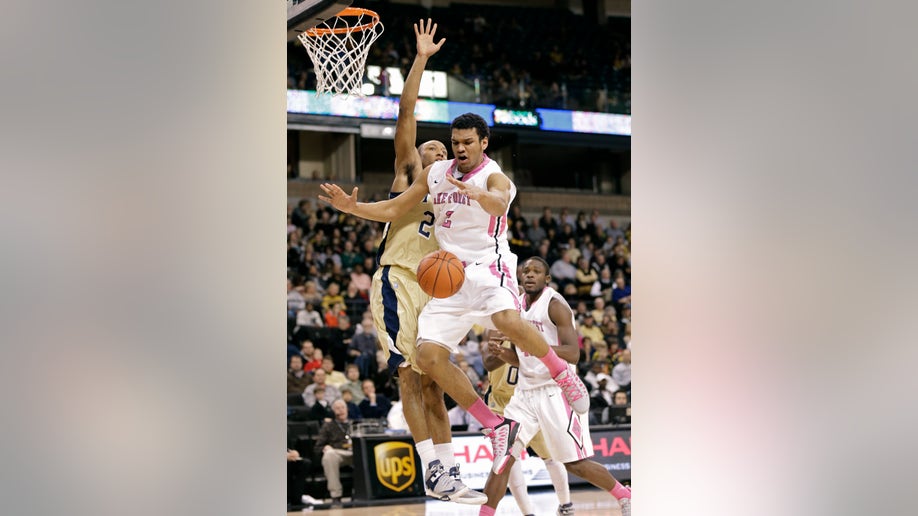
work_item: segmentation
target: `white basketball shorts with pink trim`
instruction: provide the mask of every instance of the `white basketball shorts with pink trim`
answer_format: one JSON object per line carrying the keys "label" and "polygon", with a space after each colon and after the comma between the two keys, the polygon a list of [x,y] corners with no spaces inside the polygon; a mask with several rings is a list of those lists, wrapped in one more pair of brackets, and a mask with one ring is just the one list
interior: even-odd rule
{"label": "white basketball shorts with pink trim", "polygon": [[504,310],[520,310],[521,304],[516,278],[517,257],[512,253],[466,264],[464,282],[458,293],[448,298],[432,298],[423,309],[418,320],[418,341],[429,340],[436,342],[456,353],[458,343],[475,324],[491,329],[495,329],[491,320],[491,315]]}

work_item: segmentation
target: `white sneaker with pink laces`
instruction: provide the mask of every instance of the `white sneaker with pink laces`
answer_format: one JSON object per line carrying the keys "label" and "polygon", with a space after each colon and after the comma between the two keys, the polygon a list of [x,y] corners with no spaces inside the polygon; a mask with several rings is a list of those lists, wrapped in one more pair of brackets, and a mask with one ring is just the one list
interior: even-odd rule
{"label": "white sneaker with pink laces", "polygon": [[567,368],[552,379],[562,388],[562,393],[567,401],[576,413],[581,415],[586,414],[589,410],[590,404],[589,393],[582,381],[570,368]]}

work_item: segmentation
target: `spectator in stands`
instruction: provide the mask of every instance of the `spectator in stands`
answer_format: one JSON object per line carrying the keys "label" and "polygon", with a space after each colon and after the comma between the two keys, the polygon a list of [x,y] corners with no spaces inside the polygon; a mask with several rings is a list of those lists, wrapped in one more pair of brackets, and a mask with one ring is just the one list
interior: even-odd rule
{"label": "spectator in stands", "polygon": [[[362,417],[360,410],[355,399],[354,391],[350,388],[344,386],[341,390],[342,400],[344,400],[347,405],[348,413],[348,418],[352,420],[360,420]],[[363,396],[362,391],[360,396]]]}
{"label": "spectator in stands", "polygon": [[356,364],[350,363],[345,368],[345,374],[347,381],[340,386],[339,390],[343,393],[345,389],[350,390],[352,394],[354,404],[357,405],[365,398],[362,389],[362,383],[360,379],[360,373]]}
{"label": "spectator in stands", "polygon": [[618,386],[610,375],[603,373],[599,373],[596,378],[598,386],[597,390],[591,395],[591,406],[602,407],[604,408],[612,405],[614,400],[614,393],[618,390]]}
{"label": "spectator in stands", "polygon": [[302,393],[311,382],[311,377],[303,370],[303,359],[299,355],[295,355],[290,358],[290,365],[288,370],[287,383],[287,394],[296,393]]}
{"label": "spectator in stands", "polygon": [[526,233],[528,230],[529,225],[527,221],[523,215],[519,204],[515,202],[510,208],[508,215],[508,220],[510,227],[516,227],[516,221],[518,220],[522,221],[522,230],[521,237],[526,238]]}
{"label": "spectator in stands", "polygon": [[[369,256],[364,259],[364,271],[372,278],[377,269],[374,256]],[[372,242],[367,242],[367,246],[368,245],[372,247]],[[377,238],[379,237],[373,236],[368,238]]]}
{"label": "spectator in stands", "polygon": [[572,237],[568,239],[566,246],[565,244],[560,248],[569,250],[570,262],[576,266],[579,260],[582,256],[582,251],[577,245],[576,239]]}
{"label": "spectator in stands", "polygon": [[311,460],[302,458],[297,450],[287,448],[287,502],[288,512],[302,505],[302,499],[305,489],[306,478],[311,469]]}
{"label": "spectator in stands", "polygon": [[617,237],[616,242],[612,250],[612,254],[616,257],[621,256],[626,259],[630,259],[630,250],[627,242],[624,237],[619,236],[621,237]]}
{"label": "spectator in stands", "polygon": [[613,260],[610,266],[616,273],[621,272],[625,279],[626,284],[630,284],[631,270],[630,259],[625,257],[624,255],[616,255]]}
{"label": "spectator in stands", "polygon": [[305,281],[303,295],[305,303],[312,304],[317,309],[322,306],[323,296],[319,293],[317,285],[315,281]]}
{"label": "spectator in stands", "polygon": [[321,423],[331,420],[334,416],[329,401],[325,399],[326,389],[325,387],[318,387],[313,391],[315,398],[315,402],[309,410],[309,415],[308,420],[317,421]]}
{"label": "spectator in stands", "polygon": [[305,308],[297,313],[297,316],[295,332],[307,327],[323,327],[324,325],[322,316],[315,308],[311,302],[306,302]]}
{"label": "spectator in stands", "polygon": [[590,361],[595,362],[601,362],[608,365],[607,369],[611,372],[611,360],[609,352],[609,347],[605,339],[593,342],[593,352],[590,358]]}
{"label": "spectator in stands", "polygon": [[326,383],[335,387],[339,387],[348,381],[345,376],[344,373],[335,369],[335,364],[334,359],[330,356],[324,356],[322,363],[322,369],[326,374]]}
{"label": "spectator in stands", "polygon": [[363,297],[368,296],[371,285],[372,279],[365,270],[363,263],[358,263],[354,265],[354,269],[350,275],[351,283],[355,285]]}
{"label": "spectator in stands", "polygon": [[[363,313],[367,310],[369,303],[367,296],[365,292],[361,292],[359,286],[353,281],[347,286],[347,292],[345,296],[345,308],[348,318],[354,322],[359,321]],[[362,268],[362,264],[357,266]]]}
{"label": "spectator in stands", "polygon": [[588,337],[582,337],[578,339],[579,341],[579,352],[577,368],[578,368],[578,372],[581,376],[586,373],[590,365],[590,357],[592,356],[593,346],[592,339]]}
{"label": "spectator in stands", "polygon": [[288,279],[287,284],[287,294],[288,316],[289,317],[295,318],[298,311],[305,309],[305,300],[303,294],[304,289],[302,285],[294,286],[293,282]]}
{"label": "spectator in stands", "polygon": [[[593,300],[593,308],[591,312],[595,321],[601,322],[605,320],[607,314],[606,310],[605,301],[602,297],[595,297]],[[608,313],[612,313],[613,317],[615,312],[611,311]]]}
{"label": "spectator in stands", "polygon": [[299,232],[298,230],[288,234],[288,241],[287,262],[288,270],[297,270],[302,262],[303,250],[299,242]]}
{"label": "spectator in stands", "polygon": [[591,259],[590,266],[597,274],[601,273],[603,269],[610,268],[607,257],[604,251],[600,250],[595,251]]}
{"label": "spectator in stands", "polygon": [[578,266],[575,275],[575,281],[579,296],[584,298],[589,297],[591,291],[594,283],[598,280],[598,274],[589,265],[587,258],[581,257],[578,261]]}
{"label": "spectator in stands", "polygon": [[630,424],[631,409],[628,398],[628,393],[623,389],[619,389],[613,393],[613,402],[609,412],[609,423],[614,424]]}
{"label": "spectator in stands", "polygon": [[584,240],[580,240],[580,245],[579,249],[581,253],[581,257],[587,259],[588,265],[592,270],[592,259],[595,253],[595,245],[588,239]]}
{"label": "spectator in stands", "polygon": [[[572,249],[570,241],[575,240],[575,236],[573,232],[572,225],[566,223],[560,226],[562,227],[554,234],[552,242],[553,246],[563,250]],[[574,259],[572,257],[572,263],[575,263]]]}
{"label": "spectator in stands", "polygon": [[474,330],[470,330],[469,332],[458,345],[458,350],[461,356],[476,373],[479,377],[485,375],[484,367],[481,352],[481,348],[479,339]]}
{"label": "spectator in stands", "polygon": [[323,310],[327,311],[330,309],[334,308],[334,305],[339,303],[344,306],[344,298],[340,293],[340,284],[332,280],[328,285],[325,296],[322,299],[322,306]]}
{"label": "spectator in stands", "polygon": [[562,290],[556,289],[560,292],[570,306],[574,306],[578,302],[579,298],[576,285],[572,282],[565,284]]}
{"label": "spectator in stands", "polygon": [[609,375],[603,373],[597,374],[598,388],[591,393],[590,418],[590,424],[607,424],[609,421],[609,408],[614,400],[614,383]]}
{"label": "spectator in stands", "polygon": [[303,393],[304,402],[307,407],[311,408],[316,403],[315,389],[322,388],[325,390],[325,399],[332,402],[340,398],[340,391],[335,387],[326,383],[326,374],[324,370],[320,368],[313,373],[313,383],[306,387]]}
{"label": "spectator in stands", "polygon": [[581,336],[590,338],[593,343],[596,343],[604,341],[605,337],[600,327],[595,324],[594,318],[591,312],[587,312],[584,318],[583,324],[579,326],[578,330]]}
{"label": "spectator in stands", "polygon": [[346,270],[352,270],[357,264],[362,264],[364,256],[355,249],[353,242],[348,240],[344,242],[342,251],[340,255],[341,263],[342,267]]}
{"label": "spectator in stands", "polygon": [[621,362],[615,365],[612,371],[612,377],[620,388],[630,393],[631,375],[631,350],[626,349],[621,352]]}
{"label": "spectator in stands", "polygon": [[302,357],[299,349],[295,343],[298,340],[288,333],[287,349],[287,353],[286,357],[288,362],[288,370],[289,368],[289,361],[292,356],[298,356]]}
{"label": "spectator in stands", "polygon": [[472,385],[477,388],[477,387],[481,382],[481,378],[477,372],[472,368],[470,366],[467,360],[463,359],[460,359],[457,364],[459,368],[469,379]]}
{"label": "spectator in stands", "polygon": [[607,238],[610,238],[612,242],[617,242],[619,237],[625,238],[625,232],[619,228],[619,224],[617,220],[613,218],[610,218],[607,229],[606,234]]}
{"label": "spectator in stands", "polygon": [[559,214],[558,220],[559,226],[563,228],[564,225],[570,225],[572,230],[575,223],[575,219],[567,207],[562,207]]}
{"label": "spectator in stands", "polygon": [[301,349],[301,353],[304,357],[304,371],[311,372],[321,368],[323,356],[324,355],[321,349],[315,348],[311,340],[305,340]]}
{"label": "spectator in stands", "polygon": [[511,229],[508,235],[508,240],[512,252],[518,256],[519,260],[523,260],[532,254],[532,242],[527,238],[524,219],[520,218],[515,220]]}
{"label": "spectator in stands", "polygon": [[375,358],[378,347],[378,341],[374,323],[372,319],[364,319],[361,323],[362,332],[353,337],[348,348],[348,355],[358,369],[360,377],[366,378],[370,376],[371,370],[375,362]]}
{"label": "spectator in stands", "polygon": [[602,367],[603,363],[600,361],[591,361],[589,366],[589,370],[583,377],[584,382],[589,388],[592,393],[599,388],[598,375],[603,373]]}
{"label": "spectator in stands", "polygon": [[622,307],[622,313],[619,321],[622,326],[631,324],[631,304],[629,303]]}
{"label": "spectator in stands", "polygon": [[326,327],[331,328],[338,328],[340,320],[348,318],[347,312],[345,308],[345,304],[342,302],[337,302],[325,311],[324,318]]}
{"label": "spectator in stands", "polygon": [[[613,341],[618,343],[618,338],[620,333],[618,324],[613,315],[612,317],[605,317],[600,327],[604,335],[607,342]],[[614,355],[613,351],[610,345],[610,355]]]}
{"label": "spectator in stands", "polygon": [[350,435],[351,429],[351,422],[348,418],[347,405],[342,399],[336,399],[332,404],[332,409],[334,413],[334,419],[325,423],[320,429],[316,442],[316,454],[322,456],[322,463],[325,476],[327,480],[327,487],[332,499],[332,506],[340,507],[343,488],[340,479],[340,469],[342,465],[353,465],[353,456],[352,443]]}
{"label": "spectator in stands", "polygon": [[534,218],[526,233],[526,237],[531,243],[532,247],[537,247],[547,236],[545,229],[541,227],[540,218]]}
{"label": "spectator in stands", "polygon": [[[587,225],[586,234],[587,238],[593,238],[596,233],[597,228],[601,230],[602,228],[602,224],[600,218],[599,209],[593,209],[589,217],[589,221]],[[594,244],[601,245],[602,240],[598,241],[593,240]]]}
{"label": "spectator in stands", "polygon": [[391,407],[391,402],[384,394],[377,394],[375,384],[371,379],[363,380],[362,387],[364,395],[364,400],[360,402],[359,407],[362,416],[366,419],[375,419],[386,418]]}
{"label": "spectator in stands", "polygon": [[606,338],[606,342],[608,350],[608,357],[610,365],[608,372],[611,374],[612,368],[621,361],[622,353],[623,349],[621,347],[617,338],[610,336]]}
{"label": "spectator in stands", "polygon": [[612,292],[612,300],[615,307],[616,307],[619,319],[621,319],[622,311],[625,305],[630,305],[631,301],[631,289],[630,285],[626,285],[624,275],[617,275]]}
{"label": "spectator in stands", "polygon": [[578,325],[582,325],[585,321],[586,317],[589,312],[586,301],[582,300],[578,300],[575,304],[572,304],[572,310],[575,320]]}
{"label": "spectator in stands", "polygon": [[307,222],[311,215],[310,201],[304,198],[300,200],[294,209],[291,214],[291,222],[299,228],[303,229],[304,233],[307,232]]}
{"label": "spectator in stands", "polygon": [[550,268],[550,274],[553,281],[557,282],[560,288],[563,290],[565,286],[574,282],[576,275],[576,267],[570,262],[570,255],[568,249],[561,252],[561,258],[553,263]]}
{"label": "spectator in stands", "polygon": [[551,263],[558,258],[552,249],[550,243],[548,239],[543,239],[539,244],[536,250],[535,255],[541,258],[547,262],[545,263]]}
{"label": "spectator in stands", "polygon": [[614,283],[611,270],[607,267],[600,271],[599,278],[591,291],[591,295],[595,297],[602,297],[607,302],[611,302],[612,298],[612,291],[614,287]]}
{"label": "spectator in stands", "polygon": [[559,229],[558,222],[552,215],[552,210],[548,207],[544,207],[541,218],[539,220],[539,225],[547,232],[550,230],[554,230],[556,233]]}

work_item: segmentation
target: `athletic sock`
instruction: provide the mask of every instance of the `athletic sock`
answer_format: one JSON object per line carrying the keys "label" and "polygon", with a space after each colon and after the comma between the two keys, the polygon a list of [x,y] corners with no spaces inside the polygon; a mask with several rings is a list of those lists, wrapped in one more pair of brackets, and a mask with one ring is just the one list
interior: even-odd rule
{"label": "athletic sock", "polygon": [[415,446],[421,459],[425,473],[429,467],[430,463],[437,459],[437,455],[435,450],[435,446],[431,438],[418,442]]}
{"label": "athletic sock", "polygon": [[566,468],[563,463],[550,459],[545,459],[544,462],[547,470],[550,476],[561,506],[571,502],[569,480]]}
{"label": "athletic sock", "polygon": [[481,505],[480,508],[479,516],[492,516],[495,514],[496,510],[495,508],[492,508],[486,505]]}
{"label": "athletic sock", "polygon": [[446,442],[448,443],[434,444],[436,456],[444,466],[448,470],[456,464],[455,456],[452,442]]}
{"label": "athletic sock", "polygon": [[527,491],[527,487],[524,475],[522,469],[522,465],[521,461],[515,461],[509,472],[508,486],[514,499],[515,499],[520,510],[525,515],[535,513],[532,503]]}
{"label": "athletic sock", "polygon": [[484,428],[494,428],[503,422],[503,418],[493,413],[483,401],[483,400],[479,398],[468,408],[468,412],[480,422]]}
{"label": "athletic sock", "polygon": [[627,498],[630,499],[631,497],[631,491],[627,487],[623,486],[620,482],[616,481],[616,485],[613,489],[609,491],[612,496],[617,499]]}
{"label": "athletic sock", "polygon": [[568,368],[568,363],[556,355],[555,351],[550,346],[548,353],[544,356],[540,358],[541,362],[546,365],[552,377],[556,376]]}

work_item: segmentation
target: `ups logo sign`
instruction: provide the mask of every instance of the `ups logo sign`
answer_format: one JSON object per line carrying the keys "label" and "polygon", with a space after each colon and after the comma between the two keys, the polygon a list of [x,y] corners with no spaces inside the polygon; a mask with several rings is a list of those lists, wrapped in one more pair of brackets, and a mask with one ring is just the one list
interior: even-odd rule
{"label": "ups logo sign", "polygon": [[404,442],[387,442],[375,446],[374,451],[376,463],[376,471],[378,480],[386,487],[396,492],[400,492],[408,488],[413,484],[416,477],[416,471],[412,445]]}

